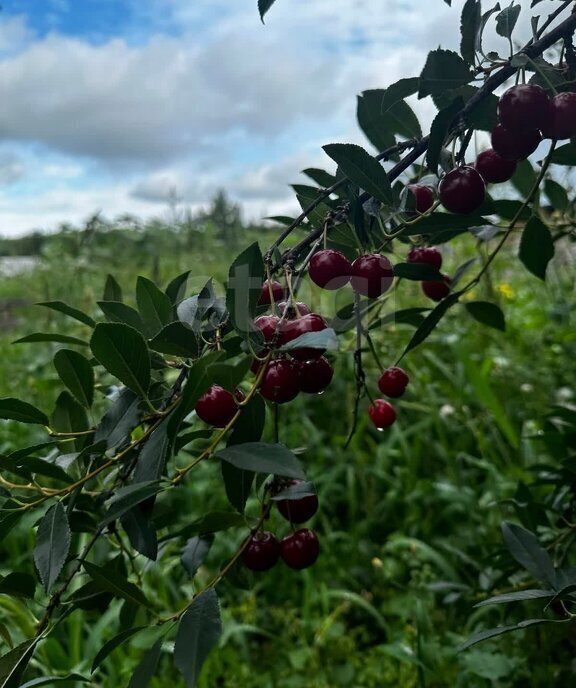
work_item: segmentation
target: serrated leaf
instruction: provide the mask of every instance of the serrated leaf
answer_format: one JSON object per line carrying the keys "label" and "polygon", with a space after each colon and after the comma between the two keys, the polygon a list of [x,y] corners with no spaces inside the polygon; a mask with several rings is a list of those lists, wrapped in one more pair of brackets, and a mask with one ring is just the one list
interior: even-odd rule
{"label": "serrated leaf", "polygon": [[114,277],[110,274],[108,274],[106,280],[102,300],[105,301],[110,301],[123,302],[123,297],[122,288]]}
{"label": "serrated leaf", "polygon": [[88,342],[85,341],[76,337],[55,333],[45,333],[40,332],[27,335],[14,341],[13,344],[30,343],[42,343],[46,342],[70,344],[82,346],[88,346]]}
{"label": "serrated leaf", "polygon": [[9,420],[14,420],[22,423],[33,424],[37,424],[47,426],[49,423],[48,417],[40,410],[28,403],[14,398],[8,397],[0,399],[0,419]]}
{"label": "serrated leaf", "polygon": [[45,307],[57,311],[70,317],[82,323],[92,327],[96,324],[92,318],[83,312],[70,306],[62,301],[46,301],[44,302],[38,302],[36,305]]}
{"label": "serrated leaf", "polygon": [[386,89],[375,89],[362,92],[357,99],[357,119],[360,127],[370,142],[380,151],[394,145],[395,139],[394,134],[399,134],[407,138],[420,138],[422,134],[419,122],[409,105],[399,98],[393,102],[391,97],[386,98],[387,93]]}
{"label": "serrated leaf", "polygon": [[289,478],[304,479],[305,474],[296,456],[282,444],[269,444],[261,442],[250,442],[232,446],[218,450],[215,454],[220,459],[229,463],[238,468],[264,474],[273,474]]}
{"label": "serrated leaf", "polygon": [[147,335],[146,327],[139,313],[135,309],[128,305],[121,302],[107,301],[98,301],[97,304],[102,311],[109,322],[128,324],[143,335]]}
{"label": "serrated leaf", "polygon": [[382,165],[360,146],[353,144],[327,144],[322,149],[338,164],[339,168],[348,179],[375,198],[388,206],[394,206],[394,195],[387,175]]}
{"label": "serrated leaf", "polygon": [[262,255],[258,243],[255,242],[242,252],[234,261],[229,269],[226,296],[226,306],[229,313],[231,322],[235,330],[242,338],[247,339],[254,330],[253,321],[256,314],[257,305],[261,292],[262,285],[265,276]]}
{"label": "serrated leaf", "polygon": [[481,19],[476,38],[476,52],[483,52],[482,43],[482,38],[485,27],[487,23],[490,18],[495,12],[499,12],[501,9],[499,2],[493,8],[483,13]]}
{"label": "serrated leaf", "polygon": [[184,297],[188,279],[191,271],[189,270],[172,279],[165,289],[165,293],[168,297],[173,305],[175,305],[182,301]]}
{"label": "serrated leaf", "polygon": [[146,653],[136,668],[127,687],[129,688],[147,688],[152,678],[157,670],[162,650],[163,638],[159,638],[154,644]]}
{"label": "serrated leaf", "polygon": [[182,674],[187,688],[195,688],[201,668],[208,655],[217,644],[222,632],[218,598],[214,588],[208,588],[207,590],[199,594],[181,620],[176,637],[174,652],[174,663]]}
{"label": "serrated leaf", "polygon": [[464,106],[463,98],[459,97],[452,101],[449,105],[441,110],[434,119],[431,127],[429,143],[426,158],[427,165],[432,173],[436,174],[440,156],[440,154],[455,118]]}
{"label": "serrated leaf", "polygon": [[521,9],[520,5],[512,4],[500,12],[496,18],[496,31],[500,36],[511,39],[511,37],[520,14]]}
{"label": "serrated leaf", "polygon": [[131,546],[137,551],[152,561],[156,561],[158,553],[158,541],[156,529],[154,523],[149,514],[147,509],[144,509],[145,504],[143,503],[123,513],[120,519],[121,523],[128,536]]}
{"label": "serrated leaf", "polygon": [[133,477],[133,483],[140,483],[150,481],[158,481],[162,476],[164,469],[171,447],[171,436],[169,433],[169,425],[170,419],[168,416],[154,431],[148,439],[139,453]]}
{"label": "serrated leaf", "polygon": [[67,349],[60,349],[55,355],[53,360],[56,370],[62,381],[68,388],[74,397],[80,404],[86,408],[90,408],[93,402],[94,388],[94,373],[93,368],[88,359],[78,352]]}
{"label": "serrated leaf", "polygon": [[424,263],[400,263],[395,265],[394,266],[394,275],[399,278],[417,281],[438,281],[442,282],[444,279],[441,273],[432,265]]}
{"label": "serrated leaf", "polygon": [[459,294],[450,294],[436,305],[436,306],[426,317],[414,334],[402,354],[402,359],[407,353],[415,348],[420,344],[427,339],[451,306],[458,302]]}
{"label": "serrated leaf", "polygon": [[89,562],[84,561],[83,566],[90,577],[103,589],[111,593],[116,597],[122,598],[138,606],[144,606],[151,609],[150,603],[139,588],[128,580],[117,571],[95,565]]}
{"label": "serrated leaf", "polygon": [[123,389],[111,407],[104,415],[99,425],[96,430],[94,439],[96,443],[105,439],[108,449],[113,449],[127,442],[131,433],[141,420],[140,399],[131,389]]}
{"label": "serrated leaf", "polygon": [[120,323],[99,323],[95,328],[90,343],[92,352],[101,365],[130,389],[141,396],[145,397],[150,384],[151,368],[149,353],[145,340],[139,332],[128,325]]}
{"label": "serrated leaf", "polygon": [[477,35],[480,28],[481,16],[481,2],[478,0],[466,0],[461,15],[460,30],[461,34],[460,51],[462,56],[470,65],[474,66],[475,62],[476,40]]}
{"label": "serrated leaf", "polygon": [[167,295],[163,292],[150,280],[142,276],[138,276],[136,287],[136,298],[139,312],[143,320],[149,334],[153,336],[172,321],[172,303]]}
{"label": "serrated leaf", "polygon": [[536,579],[545,582],[554,588],[556,581],[556,576],[553,564],[549,554],[540,544],[535,535],[518,524],[504,522],[502,525],[502,533],[507,549],[514,558],[519,563]]}
{"label": "serrated leaf", "polygon": [[202,347],[202,344],[193,331],[182,323],[178,321],[168,324],[149,341],[149,347],[153,350],[165,354],[187,358],[198,358]]}
{"label": "serrated leaf", "polygon": [[491,597],[473,606],[480,607],[496,604],[503,604],[521,601],[538,599],[551,598],[554,596],[554,592],[550,590],[532,589],[520,590]]}
{"label": "serrated leaf", "polygon": [[457,88],[470,82],[472,78],[472,74],[468,66],[458,54],[450,50],[437,49],[429,53],[423,70],[420,76],[418,97],[422,98],[429,95],[439,94],[446,90]]}
{"label": "serrated leaf", "polygon": [[541,280],[545,280],[547,267],[555,252],[554,242],[550,231],[546,225],[537,217],[533,216],[528,222],[523,230],[519,248],[519,257],[521,261],[527,269]]}
{"label": "serrated leaf", "polygon": [[66,561],[70,547],[71,533],[66,512],[63,505],[59,502],[50,508],[40,522],[36,537],[36,544],[34,550],[34,560],[46,593],[50,590],[57,579]]}
{"label": "serrated leaf", "polygon": [[192,578],[205,559],[214,540],[213,536],[194,536],[188,540],[181,553],[181,560],[183,567]]}
{"label": "serrated leaf", "polygon": [[124,630],[106,642],[98,652],[95,657],[92,664],[91,670],[92,674],[114,650],[136,634],[141,631],[146,629],[148,626],[140,626]]}
{"label": "serrated leaf", "polygon": [[489,302],[479,301],[473,301],[471,302],[466,302],[465,305],[466,309],[473,318],[483,324],[504,332],[506,329],[505,316],[501,309],[495,304]]}
{"label": "serrated leaf", "polygon": [[521,622],[515,625],[503,626],[479,632],[475,634],[459,647],[458,650],[462,651],[478,643],[503,634],[518,630],[524,629],[534,625],[538,625],[546,623],[567,623],[567,621],[561,621],[549,619],[530,619]]}
{"label": "serrated leaf", "polygon": [[109,524],[137,505],[149,498],[157,494],[162,488],[159,481],[155,480],[133,484],[118,489],[109,502],[109,509],[100,525],[104,526]]}

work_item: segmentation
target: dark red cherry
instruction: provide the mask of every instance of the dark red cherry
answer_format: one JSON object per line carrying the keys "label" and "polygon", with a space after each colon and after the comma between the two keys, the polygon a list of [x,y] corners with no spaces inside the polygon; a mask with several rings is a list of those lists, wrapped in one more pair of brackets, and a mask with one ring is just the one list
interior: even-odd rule
{"label": "dark red cherry", "polygon": [[550,114],[550,98],[544,89],[535,84],[521,84],[510,87],[501,97],[498,104],[498,117],[501,124],[507,129],[513,131],[525,131],[542,128],[548,122]]}
{"label": "dark red cherry", "polygon": [[509,160],[504,158],[492,149],[487,149],[479,154],[475,162],[475,167],[481,175],[486,183],[502,183],[511,179],[516,169],[517,164],[515,160]]}
{"label": "dark red cherry", "polygon": [[551,100],[550,118],[547,124],[543,127],[542,132],[546,138],[557,139],[564,139],[576,137],[576,93],[572,92],[565,92],[557,95]]}
{"label": "dark red cherry", "polygon": [[425,213],[434,205],[435,199],[434,191],[430,187],[416,184],[407,185],[408,190],[414,195],[416,210],[419,213]]}
{"label": "dark red cherry", "polygon": [[459,214],[468,214],[473,212],[479,208],[483,202],[485,197],[485,184],[483,179],[477,170],[470,166],[465,165],[454,169],[447,173],[441,180],[439,184],[439,197],[442,204],[445,208],[451,212]]}
{"label": "dark red cherry", "polygon": [[[281,330],[282,342],[285,344],[294,340],[307,333],[321,331],[327,328],[327,323],[319,314],[311,313],[300,318],[284,322]],[[321,357],[324,353],[324,349],[311,348],[307,348],[295,349],[288,352],[293,358],[300,361],[313,359]]]}
{"label": "dark red cherry", "polygon": [[314,564],[318,557],[320,552],[320,547],[318,539],[314,531],[306,529],[301,529],[293,533],[286,535],[281,542],[281,556],[284,561],[290,568],[297,569],[304,569]]}
{"label": "dark red cherry", "polygon": [[409,252],[407,258],[407,263],[425,263],[430,265],[439,270],[442,264],[442,254],[436,248],[430,247],[413,247]]}
{"label": "dark red cherry", "polygon": [[[296,499],[285,499],[276,501],[277,507],[282,516],[292,523],[300,524],[309,520],[317,512],[319,504],[317,495],[309,495]],[[291,480],[285,482],[285,487],[300,484],[304,482],[300,480]]]}
{"label": "dark red cherry", "polygon": [[[280,321],[280,317],[276,315],[261,315],[254,320],[254,325],[261,330],[265,341],[268,344],[272,342],[276,335],[278,325]],[[279,341],[279,333],[276,339]]]}
{"label": "dark red cherry", "polygon": [[331,249],[326,249],[317,252],[312,256],[309,266],[309,276],[314,283],[323,288],[329,290],[335,290],[341,288],[350,281],[352,267],[351,264],[344,254],[339,251]]}
{"label": "dark red cherry", "polygon": [[246,567],[254,571],[265,571],[273,567],[277,562],[280,556],[280,543],[274,535],[267,531],[261,531],[253,534],[250,538],[248,543],[242,553],[242,558]]}
{"label": "dark red cherry", "polygon": [[258,304],[259,306],[272,304],[271,303],[270,289],[271,290],[274,302],[282,300],[285,295],[285,290],[279,282],[273,281],[269,284],[267,279],[262,286]]}
{"label": "dark red cherry", "polygon": [[492,148],[504,159],[517,161],[526,159],[536,150],[542,138],[539,130],[535,129],[524,131],[511,131],[507,129],[501,124],[497,124],[491,133],[491,140]]}
{"label": "dark red cherry", "polygon": [[390,367],[383,372],[378,382],[378,386],[381,392],[382,393],[391,398],[397,398],[403,395],[409,382],[409,377],[404,370],[398,367]]}
{"label": "dark red cherry", "polygon": [[393,267],[389,260],[384,256],[377,254],[360,255],[352,264],[352,273],[351,284],[354,291],[370,298],[376,298],[388,290],[393,282]]}
{"label": "dark red cherry", "polygon": [[396,419],[396,412],[393,406],[388,401],[381,399],[376,399],[369,407],[368,412],[371,420],[377,429],[383,429],[392,425]]}
{"label": "dark red cherry", "polygon": [[332,380],[334,372],[333,368],[326,358],[321,357],[316,359],[299,362],[298,369],[298,375],[300,391],[307,393],[314,394],[320,393],[326,389]]}
{"label": "dark red cherry", "polygon": [[295,363],[286,359],[278,359],[270,362],[261,380],[260,391],[263,397],[269,400],[280,404],[289,402],[295,398],[300,390],[297,367]]}
{"label": "dark red cherry", "polygon": [[424,294],[431,299],[438,302],[445,298],[450,293],[451,287],[451,278],[444,273],[442,282],[438,281],[421,281],[421,287]]}
{"label": "dark red cherry", "polygon": [[210,389],[197,400],[195,410],[199,418],[208,424],[217,427],[225,427],[232,419],[238,410],[237,401],[241,401],[245,396],[239,391],[236,392],[236,398],[228,391],[218,385],[213,385]]}
{"label": "dark red cherry", "polygon": [[288,309],[286,313],[286,319],[290,320],[304,316],[310,314],[312,311],[310,307],[306,304],[299,301],[293,304],[288,304],[290,303],[286,301],[282,301],[277,304],[280,314],[283,315],[286,308],[288,305]]}

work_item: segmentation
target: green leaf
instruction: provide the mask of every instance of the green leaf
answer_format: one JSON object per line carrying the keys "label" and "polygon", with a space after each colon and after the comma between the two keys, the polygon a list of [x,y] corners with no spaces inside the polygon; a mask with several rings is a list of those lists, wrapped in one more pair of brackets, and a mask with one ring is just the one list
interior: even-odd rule
{"label": "green leaf", "polygon": [[429,95],[441,94],[444,91],[457,88],[470,82],[473,76],[464,60],[456,52],[440,49],[429,52],[423,71],[420,76],[418,97],[422,98]]}
{"label": "green leaf", "polygon": [[576,166],[576,142],[571,142],[554,150],[552,154],[551,161],[553,163],[566,166]]}
{"label": "green leaf", "polygon": [[40,638],[36,638],[24,642],[0,658],[0,688],[17,688],[20,680],[34,652],[36,646]]}
{"label": "green leaf", "polygon": [[111,593],[116,597],[123,598],[134,604],[151,609],[150,603],[139,588],[128,580],[117,571],[95,565],[91,563],[84,561],[83,566],[90,577],[103,589]]}
{"label": "green leaf", "polygon": [[198,358],[202,347],[202,344],[193,331],[181,322],[177,321],[167,325],[149,341],[149,346],[152,350],[169,355],[187,358]]}
{"label": "green leaf", "polygon": [[395,144],[394,134],[399,134],[407,138],[420,138],[422,134],[419,122],[409,105],[401,99],[391,102],[390,98],[386,99],[386,90],[381,89],[363,91],[357,98],[357,118],[359,126],[373,145],[381,151]]}
{"label": "green leaf", "polygon": [[136,298],[140,314],[150,335],[154,335],[172,321],[172,303],[169,297],[163,292],[150,280],[142,276],[138,276],[136,287]]}
{"label": "green leaf", "polygon": [[181,561],[183,566],[192,578],[207,556],[214,539],[213,536],[194,536],[188,540],[181,553]]}
{"label": "green leaf", "polygon": [[98,301],[97,304],[102,311],[109,322],[126,324],[131,326],[143,335],[147,335],[147,329],[139,313],[133,308],[121,302],[109,301]]}
{"label": "green leaf", "polygon": [[471,228],[488,224],[488,221],[483,217],[479,215],[463,216],[465,215],[453,215],[446,213],[437,211],[430,215],[419,218],[417,222],[407,227],[403,231],[403,236],[409,236],[428,235],[432,237],[433,243],[437,243],[437,236],[443,233],[456,230],[463,232]]}
{"label": "green leaf", "polygon": [[92,353],[108,372],[115,376],[129,388],[141,396],[145,397],[150,384],[151,370],[149,352],[144,338],[133,328],[127,325],[119,323],[99,323],[95,328],[90,343]]}
{"label": "green leaf", "polygon": [[209,368],[209,375],[210,381],[219,385],[231,392],[235,392],[239,384],[244,380],[252,362],[251,357],[243,357],[240,361],[233,365],[228,363],[214,363]]}
{"label": "green leaf", "polygon": [[136,668],[127,687],[129,688],[147,688],[152,678],[157,670],[162,650],[163,638],[159,638],[151,648],[146,653],[141,661]]}
{"label": "green leaf", "polygon": [[90,679],[79,674],[75,673],[66,676],[52,677],[44,677],[33,679],[19,686],[19,688],[38,688],[41,686],[53,685],[57,683],[75,683],[79,682],[86,683],[90,683]]}
{"label": "green leaf", "polygon": [[465,305],[466,309],[473,318],[483,324],[504,332],[506,329],[505,316],[501,309],[495,304],[489,302],[479,301],[473,301],[471,302],[466,302]]}
{"label": "green leaf", "polygon": [[129,485],[119,489],[116,492],[109,502],[109,508],[107,513],[100,525],[103,526],[108,525],[138,504],[155,495],[163,489],[159,481],[148,481]]}
{"label": "green leaf", "polygon": [[34,550],[34,560],[46,593],[50,590],[57,579],[66,561],[70,547],[71,533],[66,512],[60,501],[47,511],[40,523],[36,537],[36,544]]}
{"label": "green leaf", "polygon": [[506,522],[502,522],[502,533],[507,549],[514,558],[519,563],[536,579],[545,582],[554,588],[556,581],[556,575],[552,561],[547,551],[542,547],[534,534],[517,524]]}
{"label": "green leaf", "polygon": [[174,663],[182,674],[187,688],[195,688],[201,668],[208,655],[217,644],[222,632],[218,598],[214,588],[209,588],[197,596],[188,610],[181,619],[176,638],[174,652]]}
{"label": "green leaf", "polygon": [[0,593],[14,597],[20,597],[33,599],[34,597],[36,585],[35,579],[29,574],[22,572],[14,572],[9,574],[0,581]]}
{"label": "green leaf", "polygon": [[15,344],[48,342],[70,344],[82,346],[88,346],[88,342],[72,336],[55,333],[33,333],[35,334],[28,335],[18,339],[13,342]]}
{"label": "green leaf", "polygon": [[114,650],[136,634],[141,631],[146,629],[148,626],[139,626],[122,631],[104,644],[95,657],[92,664],[91,670],[92,674]]}
{"label": "green leaf", "polygon": [[128,440],[132,431],[138,426],[141,420],[140,399],[132,390],[126,388],[121,391],[111,407],[104,415],[95,433],[94,440],[96,443],[105,439],[108,449],[114,449],[121,445],[125,444]]}
{"label": "green leaf", "polygon": [[234,329],[244,339],[249,338],[254,329],[253,323],[264,277],[264,266],[261,251],[256,241],[242,252],[234,261],[230,267],[228,277],[226,297],[226,305]]}
{"label": "green leaf", "polygon": [[452,101],[449,105],[441,110],[434,119],[431,127],[429,143],[426,158],[427,165],[432,173],[436,174],[441,152],[455,118],[464,106],[463,98],[459,97]]}
{"label": "green leaf", "polygon": [[276,0],[258,0],[258,8],[260,16],[263,24],[264,22],[264,16],[272,6]]}
{"label": "green leaf", "polygon": [[122,288],[114,277],[110,274],[108,274],[106,279],[102,301],[110,301],[123,302],[123,297]]}
{"label": "green leaf", "polygon": [[51,425],[53,429],[59,432],[82,432],[88,429],[89,425],[85,408],[78,403],[66,390],[59,394],[56,401],[55,408],[51,416]]}
{"label": "green leaf", "polygon": [[[328,188],[332,186],[336,181],[335,177],[324,170],[319,168],[307,168],[302,170],[302,174],[304,174],[310,178],[318,184],[322,188]],[[292,224],[292,218],[289,218],[290,222],[288,224]]]}
{"label": "green leaf", "polygon": [[189,270],[172,279],[165,289],[165,293],[168,297],[174,306],[184,299],[188,278],[191,271]]}
{"label": "green leaf", "polygon": [[420,281],[424,280],[429,281],[443,281],[443,277],[439,271],[432,265],[424,263],[400,263],[395,265],[394,266],[394,273],[396,277],[415,281]]}
{"label": "green leaf", "polygon": [[93,402],[94,390],[94,373],[93,368],[88,359],[78,352],[68,349],[60,349],[55,355],[53,360],[56,370],[62,381],[68,388],[77,401],[86,408],[90,408]]}
{"label": "green leaf", "polygon": [[491,16],[496,12],[499,12],[501,9],[499,2],[494,7],[482,14],[480,25],[477,32],[476,41],[476,52],[483,52],[482,41],[483,33],[486,25]]}
{"label": "green leaf", "polygon": [[226,511],[209,512],[209,513],[177,531],[170,534],[159,539],[162,542],[179,537],[189,537],[195,535],[206,535],[234,528],[245,526],[245,520],[244,516],[236,512]]}
{"label": "green leaf", "polygon": [[78,321],[93,328],[96,323],[91,317],[79,310],[70,306],[64,302],[60,301],[47,301],[43,302],[38,302],[36,305],[45,307],[62,313]]}
{"label": "green leaf", "polygon": [[45,476],[70,484],[72,479],[61,467],[44,459],[29,456],[28,457],[15,460],[11,457],[0,457],[0,468],[31,481],[33,474]]}
{"label": "green leaf", "polygon": [[520,590],[491,597],[473,606],[477,607],[481,607],[494,604],[503,604],[513,602],[547,598],[551,598],[554,596],[554,592],[550,590],[532,589]]}
{"label": "green leaf", "polygon": [[[7,512],[3,514],[0,513],[0,544],[8,534],[19,522],[23,515],[23,511],[15,511],[11,512]],[[6,510],[8,507],[8,502],[3,506]],[[16,503],[11,503],[13,508],[17,507]]]}
{"label": "green leaf", "polygon": [[162,476],[171,448],[171,436],[168,431],[170,419],[168,415],[154,431],[148,439],[139,453],[133,477],[133,483],[139,483],[151,481],[158,481]]}
{"label": "green leaf", "polygon": [[23,423],[36,424],[47,426],[50,423],[48,417],[40,410],[28,403],[14,398],[8,397],[0,399],[0,419],[13,420]]}
{"label": "green leaf", "polygon": [[335,331],[331,328],[327,328],[317,332],[308,332],[285,344],[277,350],[282,352],[305,348],[318,349],[336,351],[340,348]]}
{"label": "green leaf", "polygon": [[530,193],[536,182],[537,178],[536,174],[529,160],[524,160],[517,163],[516,171],[515,172],[511,179],[512,185],[518,190],[522,197],[527,197]]}
{"label": "green leaf", "polygon": [[566,189],[560,184],[552,179],[546,179],[544,183],[544,188],[546,195],[554,209],[564,212],[568,209],[569,203],[569,198]]}
{"label": "green leaf", "polygon": [[141,504],[124,513],[120,518],[121,523],[128,536],[131,546],[137,551],[152,561],[156,561],[158,553],[158,539],[155,525],[151,517],[150,510],[146,507],[146,502],[142,502]]}
{"label": "green leaf", "polygon": [[453,305],[458,302],[459,294],[450,294],[437,304],[435,308],[429,313],[414,334],[402,354],[401,359],[410,351],[426,340],[449,309]]}
{"label": "green leaf", "polygon": [[496,32],[501,36],[507,38],[511,38],[514,29],[518,19],[521,9],[520,5],[512,4],[500,12],[496,18]]}
{"label": "green leaf", "polygon": [[549,623],[569,623],[569,621],[546,619],[529,619],[514,625],[504,626],[499,627],[479,632],[475,634],[459,647],[459,651],[462,651],[482,641],[507,633],[518,630],[522,630],[531,626]]}
{"label": "green leaf", "polygon": [[279,444],[270,444],[259,442],[249,442],[243,444],[231,446],[218,450],[216,456],[238,468],[258,473],[273,474],[289,478],[304,479],[305,474],[296,456],[283,445]]}
{"label": "green leaf", "polygon": [[534,216],[528,222],[524,228],[520,242],[519,251],[519,257],[521,261],[527,269],[541,280],[545,280],[547,267],[549,262],[553,257],[555,252],[555,248],[551,233],[548,228],[538,217]]}
{"label": "green leaf", "polygon": [[462,56],[470,65],[474,66],[475,62],[476,38],[480,28],[481,16],[481,4],[480,0],[466,0],[465,4],[462,11],[460,27],[461,35],[460,52]]}
{"label": "green leaf", "polygon": [[338,165],[343,174],[350,180],[373,197],[388,206],[394,206],[394,195],[387,175],[382,165],[363,148],[354,144],[328,144],[322,148]]}

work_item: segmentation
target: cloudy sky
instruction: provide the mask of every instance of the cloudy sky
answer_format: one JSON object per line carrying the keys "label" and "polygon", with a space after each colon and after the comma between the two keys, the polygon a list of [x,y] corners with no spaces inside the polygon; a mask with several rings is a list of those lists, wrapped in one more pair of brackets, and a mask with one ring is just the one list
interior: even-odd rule
{"label": "cloudy sky", "polygon": [[[226,189],[252,219],[296,209],[288,184],[306,181],[299,171],[308,166],[332,167],[320,148],[325,143],[350,140],[368,146],[355,125],[355,96],[364,89],[383,87],[402,77],[418,75],[428,51],[438,46],[457,48],[461,0],[453,0],[451,9],[441,0],[277,0],[262,26],[256,8],[257,0],[1,0],[0,31],[0,235],[18,235],[32,229],[53,230],[61,222],[79,223],[99,210],[109,219],[127,212],[144,217],[166,215],[170,196],[175,194],[184,207],[196,209],[206,204],[218,188]],[[426,119],[432,110],[423,102],[417,107]],[[555,4],[546,0],[538,8]],[[519,2],[528,9],[529,0]]]}

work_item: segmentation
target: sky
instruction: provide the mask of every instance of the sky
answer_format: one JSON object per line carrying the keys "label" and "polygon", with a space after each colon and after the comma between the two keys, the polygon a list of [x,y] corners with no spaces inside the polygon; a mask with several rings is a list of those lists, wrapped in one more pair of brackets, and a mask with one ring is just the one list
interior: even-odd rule
{"label": "sky", "polygon": [[[307,183],[301,169],[318,166],[333,171],[333,165],[320,148],[328,142],[355,142],[372,151],[355,123],[356,95],[366,89],[383,88],[402,77],[419,75],[428,51],[439,46],[458,49],[461,0],[453,0],[451,9],[441,0],[278,0],[261,24],[255,0],[2,0],[0,21],[0,236],[17,236],[32,230],[52,231],[62,223],[81,224],[98,211],[109,220],[128,213],[144,218],[167,216],[171,199],[194,211],[204,208],[220,188],[242,205],[246,218],[257,220],[270,215],[293,214],[297,209],[290,183]],[[434,111],[426,100],[413,104],[426,123]],[[543,13],[556,3],[546,0],[537,6]],[[519,2],[527,11],[530,0]]]}

